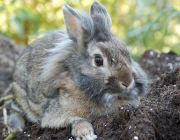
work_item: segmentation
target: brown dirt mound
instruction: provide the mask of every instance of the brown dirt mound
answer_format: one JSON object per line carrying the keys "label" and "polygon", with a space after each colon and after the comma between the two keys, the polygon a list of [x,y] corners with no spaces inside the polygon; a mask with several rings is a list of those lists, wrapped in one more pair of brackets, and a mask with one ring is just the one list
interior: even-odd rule
{"label": "brown dirt mound", "polygon": [[[97,135],[99,140],[103,139],[104,140],[135,139],[164,139],[169,140],[180,139],[180,99],[180,84],[180,66],[175,69],[163,75],[160,80],[152,85],[149,93],[147,98],[141,101],[141,104],[136,107],[129,105],[131,104],[120,106],[118,115],[111,115],[98,118],[92,123],[94,127],[96,135]],[[24,129],[24,133],[20,133],[15,135],[14,139],[41,139],[45,140],[66,139],[73,139],[70,133],[70,128],[57,130],[53,129],[46,128],[44,129],[40,128],[38,124],[32,124],[28,123],[26,128]],[[166,85],[162,85],[162,83],[166,83]]]}
{"label": "brown dirt mound", "polygon": [[20,47],[16,45],[15,44],[14,42],[0,35],[0,98],[1,96],[1,95],[6,89],[12,81],[12,74],[13,68],[15,64],[15,62],[19,55],[22,51],[23,49]]}
{"label": "brown dirt mound", "polygon": [[158,80],[160,79],[160,75],[167,72],[168,71],[172,70],[174,66],[180,65],[180,56],[175,54],[174,52],[170,51],[171,52],[164,54],[166,53],[159,54],[151,50],[148,50],[150,51],[146,51],[143,55],[142,58],[138,61],[141,65],[147,72],[150,78],[154,79],[158,79]]}
{"label": "brown dirt mound", "polygon": [[[180,62],[180,56],[176,55],[175,53],[171,52],[167,54],[158,54],[152,51],[148,51],[144,53],[142,58],[139,62],[143,68],[147,70],[151,78],[157,80],[151,80],[154,82],[150,86],[148,93],[147,98],[143,99],[139,105],[135,107],[129,104],[119,107],[119,111],[116,115],[114,114],[101,117],[98,118],[92,122],[95,130],[95,134],[98,136],[98,140],[106,140],[133,139],[137,140],[146,139],[152,139],[169,140],[180,139],[180,66],[177,66]],[[72,128],[52,129],[47,128],[41,129],[38,123],[34,124],[26,122],[26,127],[24,128],[22,133],[16,133],[13,139],[16,140],[31,140],[35,139],[50,140],[65,140],[74,139],[70,133]],[[10,78],[6,80],[1,78],[0,81],[2,84],[4,81],[3,87],[0,87],[1,92],[5,90],[11,81],[11,77],[12,71],[9,71]],[[13,46],[7,50],[3,50],[3,55],[9,50],[13,56]],[[2,139],[2,129],[3,127],[2,122],[0,122],[0,139]],[[3,71],[0,71],[0,75],[4,75],[5,79],[8,76],[3,73],[7,70]],[[4,43],[4,47],[9,42],[6,39],[7,43]],[[13,65],[11,65],[8,67],[12,69]],[[0,110],[0,117],[2,117],[2,113]],[[2,93],[0,92],[0,98]],[[15,58],[13,58],[14,63]],[[176,66],[175,68],[172,67]],[[0,39],[1,42],[1,36]],[[3,64],[6,65],[6,63]]]}

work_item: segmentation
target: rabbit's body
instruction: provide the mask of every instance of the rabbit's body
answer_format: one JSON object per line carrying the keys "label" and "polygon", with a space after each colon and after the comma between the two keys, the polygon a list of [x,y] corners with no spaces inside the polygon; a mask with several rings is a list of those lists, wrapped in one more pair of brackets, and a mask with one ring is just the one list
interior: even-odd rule
{"label": "rabbit's body", "polygon": [[16,119],[14,127],[20,126],[23,127],[24,123],[22,116],[26,116],[26,118],[32,122],[40,122],[41,126],[54,128],[65,127],[71,124],[72,128],[72,135],[78,138],[91,139],[97,138],[94,134],[92,125],[88,121],[96,118],[96,117],[116,112],[122,103],[130,103],[135,105],[139,103],[140,98],[145,94],[147,83],[147,76],[137,63],[132,60],[130,56],[125,43],[117,37],[110,33],[111,20],[105,8],[99,3],[96,0],[91,7],[91,16],[84,15],[66,5],[63,9],[67,32],[62,31],[48,35],[33,42],[21,56],[18,61],[15,68],[14,75],[13,89],[14,93],[14,101],[12,105],[13,112],[12,117]]}
{"label": "rabbit's body", "polygon": [[[48,35],[33,42],[19,59],[16,65],[14,75],[14,79],[13,88],[15,97],[15,101],[13,105],[18,107],[20,104],[20,108],[27,114],[27,118],[33,122],[36,122],[40,119],[44,117],[44,114],[49,113],[51,116],[57,114],[58,115],[66,113],[74,114],[74,116],[89,118],[93,118],[97,116],[106,114],[114,111],[114,105],[118,107],[123,103],[118,101],[113,103],[113,106],[108,108],[106,106],[97,104],[89,98],[81,91],[78,89],[73,80],[73,78],[69,77],[69,72],[64,69],[63,73],[58,73],[58,75],[52,70],[50,74],[55,75],[46,81],[47,82],[42,81],[40,77],[42,72],[42,61],[48,57],[48,53],[46,49],[54,48],[54,43],[60,38],[61,38],[64,33],[63,32],[59,32]],[[53,124],[52,122],[47,122],[49,127],[59,127],[58,123]],[[15,105],[17,101],[18,105]],[[103,110],[107,110],[107,112]],[[62,68],[58,69],[61,70]]]}

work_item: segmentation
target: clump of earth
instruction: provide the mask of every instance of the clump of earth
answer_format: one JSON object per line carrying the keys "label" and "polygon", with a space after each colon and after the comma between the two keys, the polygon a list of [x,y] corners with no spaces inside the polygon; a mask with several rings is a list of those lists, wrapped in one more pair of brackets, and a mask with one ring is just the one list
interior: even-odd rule
{"label": "clump of earth", "polygon": [[[147,92],[147,96],[141,100],[140,104],[135,107],[129,104],[125,104],[119,107],[119,111],[115,114],[108,114],[105,116],[97,118],[92,123],[94,127],[95,133],[98,137],[98,140],[107,140],[132,139],[136,140],[147,139],[154,139],[169,140],[180,139],[180,56],[172,52],[159,54],[151,50],[144,52],[142,58],[138,62],[142,67],[148,73],[149,77],[149,87]],[[8,94],[12,94],[11,91],[7,93],[5,91],[9,86],[12,82],[12,76],[13,68],[18,57],[22,52],[23,48],[18,46],[12,41],[0,35],[0,98]],[[17,132],[14,136],[13,140],[31,140],[35,139],[50,140],[67,140],[74,139],[71,134],[71,127],[57,129],[43,128],[42,129],[38,123],[34,124],[26,121],[26,126],[22,132]],[[8,115],[10,114],[11,105],[11,100],[2,100],[0,103],[0,118],[3,118],[2,108],[4,105],[7,109]],[[0,121],[0,139],[4,139],[3,135],[3,121]]]}

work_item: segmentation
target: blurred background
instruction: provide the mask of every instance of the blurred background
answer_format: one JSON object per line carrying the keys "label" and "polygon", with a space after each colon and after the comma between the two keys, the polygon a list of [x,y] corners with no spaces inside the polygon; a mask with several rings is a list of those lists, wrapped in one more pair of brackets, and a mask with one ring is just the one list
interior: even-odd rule
{"label": "blurred background", "polygon": [[[112,19],[112,32],[117,35],[126,42],[126,44],[132,48],[132,56],[136,59],[140,58],[140,57],[145,50],[149,50],[151,49],[156,51],[159,53],[163,52],[166,53],[172,50],[178,54],[180,53],[180,0],[99,0],[106,8],[110,15]],[[26,46],[36,39],[46,34],[51,33],[65,27],[63,19],[62,8],[64,4],[62,0],[0,0],[0,34],[1,34],[15,41],[17,45]],[[81,11],[89,12],[90,5],[93,3],[93,0],[64,0],[67,4]]]}

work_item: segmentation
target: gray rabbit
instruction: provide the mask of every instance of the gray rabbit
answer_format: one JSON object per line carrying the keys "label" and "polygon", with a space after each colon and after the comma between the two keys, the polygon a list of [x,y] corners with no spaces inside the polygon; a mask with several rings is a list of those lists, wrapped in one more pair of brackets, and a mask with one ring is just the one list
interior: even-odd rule
{"label": "gray rabbit", "polygon": [[135,105],[139,103],[141,97],[145,96],[148,80],[147,75],[136,62],[133,61],[126,45],[121,39],[111,33],[111,27],[112,21],[106,9],[98,1],[94,1],[90,9],[90,15],[79,12],[65,4],[63,8],[63,13],[67,31],[60,31],[43,37],[30,44],[27,50],[21,55],[16,64],[13,76],[13,89],[14,97],[12,105],[12,127],[24,127],[24,117],[31,122],[39,122],[42,127],[59,128],[71,125],[72,129],[72,134],[77,140],[81,139],[86,140],[93,140],[98,137],[94,134],[93,125],[89,122],[99,116],[117,112],[119,107],[124,103],[129,103]]}

